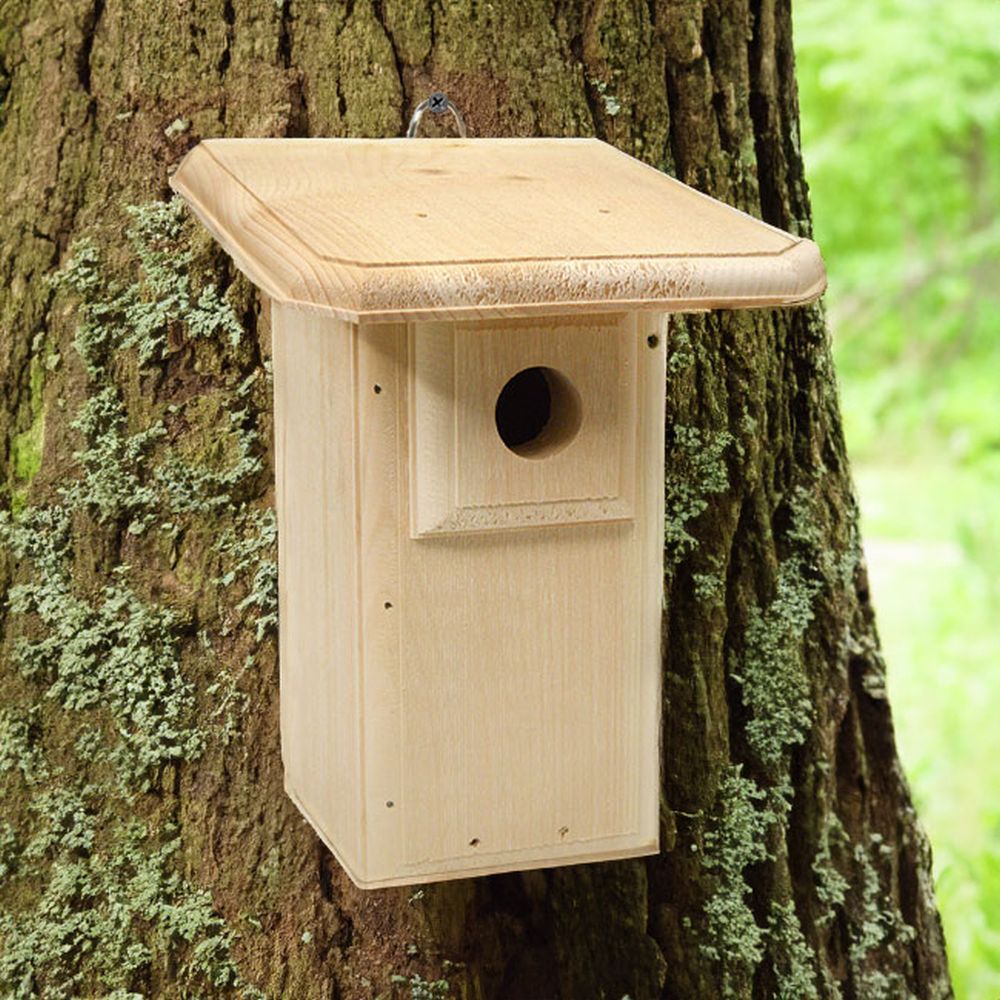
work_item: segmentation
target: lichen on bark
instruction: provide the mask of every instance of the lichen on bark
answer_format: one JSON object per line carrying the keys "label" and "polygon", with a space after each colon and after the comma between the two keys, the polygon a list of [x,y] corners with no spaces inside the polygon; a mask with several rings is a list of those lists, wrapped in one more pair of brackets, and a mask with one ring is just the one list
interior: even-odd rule
{"label": "lichen on bark", "polygon": [[[200,465],[185,491],[186,505],[176,504],[170,436],[163,418],[132,404],[116,372],[131,368],[140,375],[168,356],[167,333],[181,344],[231,334],[222,346],[236,349],[240,327],[230,307],[208,283],[195,295],[187,269],[192,265],[176,207],[154,203],[130,209],[137,280],[121,281],[106,275],[94,244],[80,244],[58,280],[81,298],[75,347],[89,382],[77,416],[68,423],[85,442],[73,456],[79,471],[46,504],[27,504],[0,518],[0,539],[27,573],[10,589],[10,664],[21,684],[0,725],[0,790],[15,807],[4,830],[4,873],[0,885],[0,987],[10,996],[68,997],[94,992],[120,997],[144,995],[167,975],[186,990],[255,998],[263,995],[240,977],[231,952],[236,933],[215,910],[208,894],[185,878],[175,859],[183,847],[176,807],[159,803],[171,771],[201,758],[219,734],[189,676],[191,657],[209,657],[224,638],[220,623],[159,598],[149,574],[167,572],[172,558],[155,537],[141,554],[145,573],[136,573],[123,558],[127,540],[158,533],[176,540],[192,516],[213,513],[216,528],[227,528],[210,551],[219,565],[234,563],[221,586],[250,583],[250,594],[232,608],[254,635],[250,660],[275,623],[274,534],[269,517],[238,494],[261,470],[245,385],[219,385],[216,394],[227,397],[241,452],[229,469]],[[240,724],[246,698],[223,671],[217,690],[226,682],[221,739],[226,743]],[[78,562],[97,536],[115,553],[102,560],[104,581],[85,586]],[[263,529],[261,542],[244,537],[247,523]],[[147,427],[128,433],[138,409]],[[172,403],[174,419],[184,418],[184,406]],[[189,636],[197,615],[197,642]]]}

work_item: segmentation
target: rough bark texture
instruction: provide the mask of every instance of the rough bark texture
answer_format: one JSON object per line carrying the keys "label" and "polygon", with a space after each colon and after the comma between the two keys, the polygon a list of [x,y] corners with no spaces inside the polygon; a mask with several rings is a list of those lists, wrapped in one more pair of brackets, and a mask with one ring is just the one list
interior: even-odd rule
{"label": "rough bark texture", "polygon": [[500,998],[943,998],[951,995],[925,842],[896,755],[821,310],[693,317],[675,324],[669,356],[664,674],[665,709],[662,854],[655,858],[366,893],[355,890],[283,794],[278,740],[266,332],[251,289],[183,214],[149,205],[128,217],[122,206],[167,198],[167,172],[196,140],[213,135],[398,136],[413,106],[434,87],[448,91],[476,135],[596,135],[704,190],[792,232],[809,232],[809,208],[800,150],[788,0],[433,0],[157,0],[0,0],[0,445],[5,586],[0,711],[0,996],[161,996]]}

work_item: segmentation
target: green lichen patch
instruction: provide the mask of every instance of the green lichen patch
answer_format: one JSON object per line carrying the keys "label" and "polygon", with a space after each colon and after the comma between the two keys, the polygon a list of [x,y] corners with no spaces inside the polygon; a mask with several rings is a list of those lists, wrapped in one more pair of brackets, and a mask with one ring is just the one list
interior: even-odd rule
{"label": "green lichen patch", "polygon": [[815,494],[801,486],[793,491],[788,506],[790,521],[782,539],[789,555],[779,564],[775,594],[766,605],[751,607],[741,647],[730,658],[730,676],[740,686],[742,699],[750,714],[744,735],[757,764],[779,785],[788,783],[777,779],[785,774],[788,751],[803,742],[812,724],[811,693],[804,666],[806,633],[815,616],[816,600],[827,585],[837,580],[836,555],[825,548],[818,525]]}
{"label": "green lichen patch", "polygon": [[758,925],[748,901],[750,890],[744,874],[748,866],[767,860],[766,835],[775,818],[766,804],[766,795],[756,782],[742,774],[740,765],[728,767],[720,784],[716,825],[705,834],[704,868],[715,876],[716,885],[705,905],[706,931],[701,949],[709,957],[722,966],[724,997],[737,996],[752,979],[753,971],[764,954],[764,933]]}
{"label": "green lichen patch", "polygon": [[165,436],[165,428],[158,422],[134,434],[127,434],[127,414],[116,387],[108,385],[86,399],[77,418],[71,422],[71,427],[83,436],[87,446],[73,455],[83,474],[61,491],[71,507],[83,506],[93,510],[101,523],[126,520],[130,531],[138,533],[146,529],[155,516],[157,493],[148,480],[151,452],[156,442]]}
{"label": "green lichen patch", "polygon": [[[178,622],[171,610],[141,601],[124,581],[124,569],[115,572],[113,582],[104,587],[94,601],[76,594],[68,571],[67,528],[47,540],[52,546],[31,581],[10,589],[11,612],[32,618],[38,638],[18,640],[13,661],[24,677],[35,680],[44,698],[55,700],[64,709],[104,716],[111,731],[107,754],[124,788],[147,789],[157,772],[169,763],[195,758],[204,743],[194,720],[194,692],[179,672]],[[16,555],[23,558],[33,543],[26,537],[37,524],[29,518],[23,523],[0,522],[0,534]]]}
{"label": "green lichen patch", "polygon": [[[815,956],[803,933],[792,901],[777,899],[760,924],[748,902],[747,867],[765,862],[787,875],[785,841],[792,805],[791,752],[806,740],[813,723],[811,692],[805,666],[806,644],[819,596],[839,572],[836,554],[824,551],[815,502],[818,488],[794,490],[787,507],[790,520],[778,540],[785,557],[778,564],[775,591],[768,601],[750,607],[740,643],[735,643],[729,657],[729,677],[737,684],[748,716],[741,732],[753,777],[734,767],[720,786],[717,820],[707,835],[703,867],[718,877],[705,903],[709,945],[704,952],[721,963],[725,998],[742,996],[758,965],[765,960],[779,997],[817,997]],[[823,854],[815,859],[829,907],[843,902],[845,881],[831,862],[828,840]],[[768,856],[765,844],[775,844],[774,856]]]}
{"label": "green lichen patch", "polygon": [[709,497],[726,492],[729,485],[728,471],[725,456],[734,439],[727,430],[711,431],[692,426],[677,424],[670,427],[666,468],[665,499],[665,562],[668,569],[681,561],[697,547],[698,541],[689,529],[690,525],[709,508]]}
{"label": "green lichen patch", "polygon": [[708,563],[711,568],[711,572],[695,572],[691,575],[695,596],[701,601],[709,605],[720,605],[724,599],[726,583],[724,569],[719,561],[714,559],[709,559]]}
{"label": "green lichen patch", "polygon": [[[9,592],[9,702],[0,713],[0,795],[9,807],[0,828],[0,995],[11,998],[101,996],[122,1000],[150,996],[259,998],[263,995],[241,978],[232,953],[237,934],[180,868],[188,846],[173,791],[178,773],[201,758],[208,747],[235,741],[247,703],[241,684],[256,662],[253,651],[277,623],[274,513],[258,506],[254,485],[261,466],[256,395],[262,372],[236,369],[236,375],[197,375],[205,392],[186,391],[178,402],[161,405],[154,390],[174,356],[198,343],[211,353],[236,350],[242,332],[234,314],[213,285],[198,285],[180,207],[156,203],[129,210],[131,261],[112,276],[94,244],[82,240],[55,284],[79,297],[76,348],[86,379],[86,394],[71,425],[83,441],[73,469],[45,503],[0,516],[0,545],[14,557],[16,582]],[[221,573],[214,605],[180,594],[173,568],[180,546],[206,582]],[[201,418],[198,409],[209,396],[216,413],[213,438],[194,450],[186,430]],[[240,671],[215,663],[221,646],[244,660]],[[214,674],[218,679],[200,696],[193,677]],[[184,541],[204,536],[213,540],[200,548]]]}
{"label": "green lichen patch", "polygon": [[184,441],[170,451],[156,469],[153,477],[161,492],[160,509],[176,515],[208,514],[224,509],[231,511],[244,508],[238,495],[240,487],[252,481],[261,470],[260,438],[250,397],[260,372],[253,372],[233,390],[206,394],[189,401],[182,407],[185,425],[209,427],[208,440],[195,443]]}
{"label": "green lichen patch", "polygon": [[23,853],[23,848],[21,844],[15,827],[7,821],[1,821],[0,826],[0,890],[12,876],[16,874],[20,866],[20,859]]}
{"label": "green lichen patch", "polygon": [[0,957],[0,981],[10,998],[43,996],[48,1000],[68,1000],[84,995],[100,995],[122,999],[161,995],[153,986],[174,962],[178,965],[171,977],[185,996],[203,995],[206,986],[217,996],[237,989],[249,1000],[263,996],[258,991],[244,987],[230,955],[232,935],[212,908],[208,894],[191,886],[174,871],[173,858],[181,844],[167,826],[155,835],[143,821],[133,820],[116,825],[108,837],[100,833],[100,789],[91,787],[75,790],[63,788],[40,796],[33,807],[39,823],[24,856],[46,860],[47,878],[35,905],[15,914],[0,909],[0,931],[5,945]]}
{"label": "green lichen patch", "polygon": [[825,908],[818,920],[820,926],[828,925],[835,919],[836,908],[842,907],[850,887],[847,880],[833,862],[832,844],[842,847],[846,839],[846,834],[841,823],[834,813],[828,813],[823,828],[823,835],[813,861],[812,867],[817,900]]}
{"label": "green lichen patch", "polygon": [[182,329],[187,338],[223,339],[235,348],[242,335],[242,327],[233,311],[212,284],[196,289],[191,274],[194,256],[187,233],[183,206],[179,201],[153,202],[126,208],[131,221],[126,236],[140,270],[131,282],[113,278],[106,275],[100,252],[91,240],[85,238],[74,244],[70,261],[54,278],[55,286],[75,293],[81,299],[75,346],[91,377],[98,379],[116,351],[134,349],[139,366],[165,358],[170,333]]}
{"label": "green lichen patch", "polygon": [[695,349],[688,329],[687,318],[682,315],[678,315],[671,318],[671,325],[668,346],[667,369],[668,377],[675,377],[693,367],[696,361]]}
{"label": "green lichen patch", "polygon": [[239,670],[233,671],[226,667],[221,669],[213,682],[205,690],[206,699],[214,706],[210,714],[214,735],[223,747],[229,746],[236,738],[239,732],[242,718],[249,705],[249,698],[241,684],[246,674],[256,666],[256,657],[252,654],[248,654]]}
{"label": "green lichen patch", "polygon": [[250,580],[244,597],[236,606],[236,610],[244,615],[252,626],[258,642],[277,627],[278,599],[278,569],[274,554],[277,538],[277,519],[273,508],[256,508],[248,510],[242,517],[234,519],[234,524],[218,541],[216,547],[226,567],[225,572],[214,581],[228,588],[237,580]]}
{"label": "green lichen patch", "polygon": [[775,978],[775,988],[772,994],[773,1000],[820,1000],[816,982],[816,956],[803,935],[801,925],[792,902],[783,903],[772,902],[767,928],[767,951]]}
{"label": "green lichen patch", "polygon": [[32,707],[6,708],[0,710],[0,773],[17,770],[26,784],[34,784],[45,779],[50,772],[38,739],[40,724],[40,711],[37,705]]}
{"label": "green lichen patch", "polygon": [[445,1000],[451,995],[448,981],[444,979],[430,981],[423,978],[419,975],[405,976],[396,974],[391,977],[391,983],[396,987],[408,989],[408,1000]]}
{"label": "green lichen patch", "polygon": [[856,985],[857,994],[869,1000],[915,1000],[902,975],[884,971],[881,956],[894,953],[908,945],[915,937],[915,930],[906,923],[891,895],[884,891],[872,855],[878,856],[883,852],[891,854],[880,835],[871,834],[868,845],[855,844],[853,856],[856,865],[857,883],[860,887],[860,905],[852,926],[848,957],[851,968],[852,980]]}
{"label": "green lichen patch", "polygon": [[745,631],[744,648],[732,663],[731,676],[740,685],[744,703],[750,711],[750,718],[746,726],[746,740],[757,759],[771,774],[778,769],[790,748],[802,742],[810,726],[812,709],[809,688],[802,666],[802,640],[813,617],[813,605],[821,583],[806,577],[800,559],[793,559],[782,564],[779,570],[776,596],[765,608],[753,608]]}

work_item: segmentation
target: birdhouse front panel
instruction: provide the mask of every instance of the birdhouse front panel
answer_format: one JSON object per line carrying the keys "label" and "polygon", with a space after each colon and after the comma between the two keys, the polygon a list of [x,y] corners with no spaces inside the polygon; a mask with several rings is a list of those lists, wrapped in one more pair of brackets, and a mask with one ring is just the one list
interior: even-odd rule
{"label": "birdhouse front panel", "polygon": [[274,360],[276,489],[278,510],[282,752],[288,793],[359,886],[374,887],[653,853],[658,847],[665,357],[668,313],[690,309],[792,305],[817,298],[826,282],[816,245],[736,212],[596,140],[508,139],[504,140],[209,140],[192,149],[170,181],[269,301]]}

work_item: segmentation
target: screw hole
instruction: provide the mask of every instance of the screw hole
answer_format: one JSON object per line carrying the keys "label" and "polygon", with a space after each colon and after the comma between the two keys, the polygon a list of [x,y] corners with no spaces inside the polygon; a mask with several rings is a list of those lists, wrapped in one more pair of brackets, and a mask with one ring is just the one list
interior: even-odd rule
{"label": "screw hole", "polygon": [[373,390],[375,394],[379,394],[383,391],[381,385],[376,383],[373,387]]}
{"label": "screw hole", "polygon": [[481,840],[477,837],[473,837],[469,842],[469,846],[473,847],[477,847]]}
{"label": "screw hole", "polygon": [[389,801],[386,801],[386,807],[389,808],[393,808],[395,803],[391,800],[387,800]]}
{"label": "screw hole", "polygon": [[384,603],[384,609],[386,610],[390,610],[393,608],[393,604],[391,602],[387,601],[385,602]]}
{"label": "screw hole", "polygon": [[659,337],[654,334],[647,337],[647,345],[651,348],[656,348],[659,344]]}

